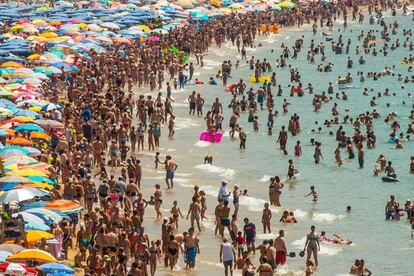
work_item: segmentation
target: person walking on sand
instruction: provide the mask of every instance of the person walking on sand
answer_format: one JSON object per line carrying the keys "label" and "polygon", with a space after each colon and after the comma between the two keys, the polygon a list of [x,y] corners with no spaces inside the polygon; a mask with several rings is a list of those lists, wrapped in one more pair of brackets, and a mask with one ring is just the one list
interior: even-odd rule
{"label": "person walking on sand", "polygon": [[174,161],[173,161],[171,156],[167,155],[166,157],[165,164],[166,176],[165,181],[167,185],[167,189],[173,189],[174,186],[173,183],[174,174],[178,166]]}

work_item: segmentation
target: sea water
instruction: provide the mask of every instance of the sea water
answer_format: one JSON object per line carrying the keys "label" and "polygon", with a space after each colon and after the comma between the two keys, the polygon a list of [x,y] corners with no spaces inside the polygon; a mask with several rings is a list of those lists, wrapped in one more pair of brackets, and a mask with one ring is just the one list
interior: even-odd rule
{"label": "sea water", "polygon": [[[367,18],[363,25],[351,21],[346,32],[337,32],[343,26],[337,22],[332,35],[335,42],[342,33],[344,45],[349,37],[352,41],[349,54],[335,55],[330,48],[330,44],[321,35],[313,36],[310,26],[285,30],[278,34],[259,38],[263,46],[253,49],[247,49],[247,54],[261,60],[265,58],[270,61],[284,92],[282,97],[275,97],[275,109],[279,111],[273,130],[273,136],[267,136],[267,110],[258,112],[261,130],[255,134],[251,124],[247,122],[247,114],[242,114],[238,121],[247,133],[247,150],[239,150],[239,140],[225,135],[219,145],[199,141],[199,135],[205,128],[203,117],[188,115],[187,98],[193,89],[205,99],[204,114],[210,109],[215,98],[219,96],[224,112],[223,128],[228,131],[228,121],[232,111],[227,107],[232,97],[220,83],[216,86],[203,85],[189,86],[171,94],[177,104],[173,105],[176,118],[176,133],[173,140],[161,139],[161,156],[170,154],[177,163],[178,167],[174,190],[163,192],[163,210],[168,210],[176,199],[185,216],[193,194],[192,186],[197,185],[207,193],[207,215],[210,219],[203,222],[203,232],[199,234],[201,253],[198,257],[196,271],[187,272],[181,255],[178,266],[180,272],[192,275],[223,275],[223,268],[219,261],[219,251],[220,239],[214,236],[214,209],[221,179],[229,180],[228,190],[232,191],[234,183],[247,190],[250,197],[242,197],[240,201],[239,228],[243,226],[243,217],[248,217],[257,227],[257,245],[264,239],[274,238],[279,229],[284,229],[288,251],[298,253],[303,249],[306,235],[311,225],[315,225],[317,232],[326,231],[329,236],[336,231],[356,244],[349,246],[338,246],[322,245],[317,275],[345,275],[356,258],[362,258],[375,275],[411,275],[414,256],[414,241],[410,236],[409,226],[404,217],[398,222],[384,221],[384,207],[390,195],[394,194],[402,205],[407,198],[414,198],[413,175],[409,174],[409,159],[414,153],[413,142],[405,142],[403,150],[395,150],[395,145],[387,143],[390,126],[382,123],[387,113],[397,112],[402,132],[406,130],[409,114],[414,101],[406,95],[413,92],[414,84],[397,82],[396,77],[384,77],[376,81],[366,77],[365,83],[360,83],[356,72],[383,71],[385,66],[395,66],[393,73],[407,75],[408,65],[400,65],[399,61],[409,54],[408,49],[402,47],[403,40],[402,29],[413,29],[412,15],[393,17],[385,14],[387,25],[398,18],[401,47],[385,57],[379,52],[377,57],[363,55],[368,62],[360,66],[354,49],[358,45],[363,51],[362,42],[356,39],[362,29],[366,34],[370,29],[381,30],[380,25],[368,25]],[[358,169],[358,160],[348,161],[346,152],[342,149],[343,165],[339,169],[334,162],[335,138],[328,135],[329,131],[336,132],[338,125],[328,129],[322,126],[325,119],[330,119],[333,103],[338,103],[341,119],[347,114],[353,117],[366,111],[373,111],[368,102],[379,92],[383,93],[386,87],[398,96],[377,98],[377,109],[383,117],[374,121],[377,144],[375,149],[365,149],[365,169]],[[302,77],[301,83],[306,87],[309,82],[313,84],[315,93],[327,92],[328,83],[349,72],[353,75],[355,88],[346,90],[349,101],[334,100],[324,105],[319,113],[313,112],[312,95],[307,94],[303,97],[289,97],[289,70],[276,68],[275,61],[280,56],[282,43],[291,48],[295,39],[304,34],[304,47],[297,60],[286,60],[294,68],[298,68]],[[272,234],[262,234],[261,211],[268,198],[268,177],[276,175],[286,179],[288,159],[293,159],[301,175],[296,181],[286,182],[281,195],[282,208],[272,208]],[[204,68],[196,70],[199,79],[206,82],[217,73],[223,60],[230,60],[235,65],[237,58],[243,63],[237,49],[227,42],[221,49],[212,49],[204,59]],[[334,63],[333,71],[328,73],[316,72],[316,65],[311,65],[305,60],[310,39],[314,39],[316,45],[322,42],[326,45],[327,62]],[[144,167],[142,186],[146,199],[152,194],[155,183],[165,185],[162,171],[154,171],[152,154],[139,155]],[[289,136],[287,148],[290,155],[283,156],[276,142],[278,132],[295,112],[300,116],[302,132],[295,137]],[[397,183],[383,183],[380,177],[373,176],[373,166],[380,153],[392,161],[401,182]],[[279,271],[279,275],[303,275],[305,259],[298,256],[287,260],[287,266]],[[144,224],[151,239],[160,239],[161,222],[156,222],[152,208],[148,208],[147,217]],[[246,65],[239,70],[233,69],[229,84],[248,79],[253,73]],[[313,154],[314,148],[309,142],[312,137],[321,142],[323,158],[320,165],[314,165]],[[294,211],[299,223],[292,225],[284,225],[279,222],[282,210]],[[311,197],[304,197],[314,185],[319,196],[319,203],[312,203]],[[297,141],[301,141],[303,157],[293,158],[293,148]],[[282,115],[282,102],[285,97],[290,104],[288,114]],[[203,164],[205,155],[212,155],[214,159],[213,166]],[[180,232],[188,229],[190,222],[180,219]],[[347,56],[354,58],[354,68],[347,69]],[[365,87],[375,89],[368,97],[361,95]],[[343,125],[348,136],[353,136],[353,126]],[[167,275],[173,274],[162,266],[157,272]],[[310,131],[320,126],[324,132],[315,135]],[[352,214],[345,214],[346,205],[352,206]],[[247,87],[259,88],[258,84],[247,83]],[[380,41],[377,45],[377,51],[384,45]],[[320,63],[320,55],[316,55],[316,64]],[[318,33],[330,30],[318,28]],[[258,258],[254,257],[254,263],[258,266]],[[405,85],[405,92],[400,89],[400,85]],[[336,85],[334,93],[341,92]],[[392,43],[397,39],[393,35]],[[165,216],[171,215],[164,211]],[[276,94],[275,88],[271,91]]]}

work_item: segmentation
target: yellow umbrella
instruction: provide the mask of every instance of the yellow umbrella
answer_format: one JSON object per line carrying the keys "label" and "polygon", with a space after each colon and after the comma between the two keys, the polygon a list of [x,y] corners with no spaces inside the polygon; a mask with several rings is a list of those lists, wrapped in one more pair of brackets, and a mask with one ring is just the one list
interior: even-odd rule
{"label": "yellow umbrella", "polygon": [[12,32],[18,32],[24,29],[25,29],[25,27],[21,25],[17,25],[10,28],[11,33]]}
{"label": "yellow umbrella", "polygon": [[142,24],[137,26],[139,27],[139,28],[143,30],[150,31],[150,28],[147,26]]}
{"label": "yellow umbrella", "polygon": [[22,122],[33,122],[34,120],[35,119],[25,116],[16,116],[12,118],[13,121]]}
{"label": "yellow umbrella", "polygon": [[46,38],[41,36],[33,36],[35,35],[27,37],[27,40],[31,41],[36,40],[41,42],[45,42],[46,40]]}
{"label": "yellow umbrella", "polygon": [[40,58],[41,55],[39,54],[33,54],[27,57],[27,58],[32,60],[36,60]]}
{"label": "yellow umbrella", "polygon": [[8,257],[7,258],[6,260],[10,262],[17,262],[24,263],[29,260],[35,260],[41,263],[57,262],[57,259],[55,258],[49,253],[45,251],[37,249],[27,249]]}
{"label": "yellow umbrella", "polygon": [[39,230],[26,230],[26,237],[29,243],[30,242],[34,242],[39,241],[43,238],[48,239],[54,238],[54,235],[48,232]]}
{"label": "yellow umbrella", "polygon": [[37,112],[41,111],[41,107],[37,106],[31,106],[33,107],[29,107],[29,110]]}
{"label": "yellow umbrella", "polygon": [[84,28],[88,26],[88,24],[84,23],[79,23],[75,25],[80,28]]}
{"label": "yellow umbrella", "polygon": [[46,33],[41,33],[40,36],[47,38],[55,38],[59,36],[55,33],[51,32],[44,32]]}
{"label": "yellow umbrella", "polygon": [[[47,177],[47,175],[43,172],[42,171],[37,169],[28,168],[26,169],[22,169],[17,171],[13,171],[11,174],[21,176],[40,176]],[[11,173],[7,173],[9,174]]]}

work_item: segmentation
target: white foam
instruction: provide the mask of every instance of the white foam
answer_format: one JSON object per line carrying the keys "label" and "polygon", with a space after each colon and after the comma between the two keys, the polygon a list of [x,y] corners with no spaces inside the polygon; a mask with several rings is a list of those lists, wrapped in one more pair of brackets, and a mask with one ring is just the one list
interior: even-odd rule
{"label": "white foam", "polygon": [[166,152],[174,152],[178,150],[171,148],[166,150],[168,151]]}
{"label": "white foam", "polygon": [[200,124],[196,122],[196,121],[191,118],[189,118],[177,117],[175,121],[175,125],[176,125],[175,129],[178,130],[184,129],[193,128],[200,126]]}
{"label": "white foam", "polygon": [[307,212],[300,209],[298,209],[294,211],[294,215],[297,219],[301,219],[301,220],[307,217],[308,215],[308,213]]}
{"label": "white foam", "polygon": [[334,221],[339,220],[345,217],[344,215],[335,215],[328,213],[315,213],[314,215],[313,213],[312,220],[313,220],[317,222],[330,222]]}
{"label": "white foam", "polygon": [[265,182],[268,182],[271,177],[272,176],[266,175],[265,175],[258,181],[263,183]]}
{"label": "white foam", "polygon": [[204,63],[205,65],[214,66],[219,66],[223,63],[217,61],[206,59],[205,58]]}
{"label": "white foam", "polygon": [[283,39],[287,40],[290,39],[290,36],[287,36]]}
{"label": "white foam", "polygon": [[219,167],[213,165],[207,164],[201,164],[194,166],[195,169],[199,169],[210,173],[215,173],[220,174],[218,175],[227,179],[233,179],[236,172],[232,169]]}
{"label": "white foam", "polygon": [[211,143],[206,141],[199,141],[195,143],[194,146],[201,147],[203,148],[206,147],[210,146]]}

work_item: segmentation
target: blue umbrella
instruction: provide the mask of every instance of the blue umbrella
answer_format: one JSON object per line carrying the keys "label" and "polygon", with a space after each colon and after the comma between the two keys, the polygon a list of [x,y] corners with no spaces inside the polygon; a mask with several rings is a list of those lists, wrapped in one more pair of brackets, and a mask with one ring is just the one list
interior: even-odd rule
{"label": "blue umbrella", "polygon": [[63,264],[59,263],[47,263],[40,266],[40,267],[43,271],[49,275],[49,273],[59,273],[60,276],[62,274],[60,273],[65,273],[71,275],[75,273],[75,270]]}
{"label": "blue umbrella", "polygon": [[2,103],[6,105],[7,106],[15,106],[17,105],[9,100],[5,99],[0,99],[0,103]]}
{"label": "blue umbrella", "polygon": [[34,214],[44,220],[46,224],[52,224],[56,222],[57,223],[61,222],[65,215],[58,213],[58,212],[43,208],[30,208],[32,209],[27,209],[26,212]]}
{"label": "blue umbrella", "polygon": [[0,154],[7,151],[14,150],[18,150],[24,153],[25,154],[30,154],[30,151],[22,147],[14,145],[10,145],[12,146],[7,146],[1,149],[0,150]]}
{"label": "blue umbrella", "polygon": [[51,180],[50,179],[43,176],[28,176],[27,178],[34,182],[43,182],[43,181],[48,184],[53,184],[51,185],[57,184]]}
{"label": "blue umbrella", "polygon": [[34,124],[24,124],[26,125],[22,125],[15,128],[14,130],[19,132],[21,131],[25,132],[24,131],[28,132],[32,131],[45,132],[45,130],[38,125]]}
{"label": "blue umbrella", "polygon": [[11,253],[6,251],[0,251],[0,262],[2,262],[2,263],[6,261],[6,258],[14,254]]}
{"label": "blue umbrella", "polygon": [[41,208],[49,202],[46,201],[37,201],[35,202],[23,205],[23,206],[19,209],[23,211],[34,208]]}
{"label": "blue umbrella", "polygon": [[26,109],[18,109],[12,113],[14,114],[12,115],[17,116],[24,116],[29,117],[34,119],[38,119],[42,117],[42,115],[41,115],[36,112]]}

